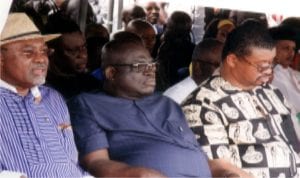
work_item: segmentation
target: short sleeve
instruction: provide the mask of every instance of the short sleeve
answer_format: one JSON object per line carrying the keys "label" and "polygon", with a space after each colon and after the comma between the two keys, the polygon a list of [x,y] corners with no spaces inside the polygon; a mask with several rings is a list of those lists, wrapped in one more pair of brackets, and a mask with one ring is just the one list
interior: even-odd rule
{"label": "short sleeve", "polygon": [[68,103],[69,111],[70,113],[72,126],[74,134],[75,140],[76,145],[79,152],[79,156],[81,157],[92,152],[100,149],[104,149],[108,147],[108,143],[105,131],[104,131],[96,121],[99,116],[95,115],[92,109],[93,109],[86,101],[84,97],[79,96],[70,100]]}

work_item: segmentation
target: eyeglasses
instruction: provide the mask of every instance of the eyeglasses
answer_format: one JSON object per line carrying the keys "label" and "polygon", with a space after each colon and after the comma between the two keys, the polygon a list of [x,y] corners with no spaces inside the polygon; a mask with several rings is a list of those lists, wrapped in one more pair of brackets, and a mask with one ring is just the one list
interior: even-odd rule
{"label": "eyeglasses", "polygon": [[244,61],[251,66],[255,68],[256,68],[256,70],[260,73],[262,73],[270,69],[273,69],[275,65],[274,63],[269,63],[265,62],[260,64],[255,64],[251,62],[244,58],[243,59],[242,61]]}
{"label": "eyeglasses", "polygon": [[149,63],[141,63],[125,64],[110,64],[110,66],[119,67],[130,67],[131,70],[138,73],[142,73],[143,72],[156,70],[159,64],[158,62],[153,62]]}

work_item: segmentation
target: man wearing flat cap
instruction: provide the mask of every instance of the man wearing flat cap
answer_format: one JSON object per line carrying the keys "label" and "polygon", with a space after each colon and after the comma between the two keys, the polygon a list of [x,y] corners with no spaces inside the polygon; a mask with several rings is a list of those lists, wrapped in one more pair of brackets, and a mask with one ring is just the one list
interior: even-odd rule
{"label": "man wearing flat cap", "polygon": [[[276,55],[274,60],[276,65],[273,71],[274,75],[272,82],[272,84],[279,88],[286,98],[289,103],[292,110],[292,115],[296,132],[300,141],[300,125],[298,121],[300,121],[300,72],[295,70],[290,67],[294,58],[296,49],[296,45],[297,37],[296,39],[297,32],[289,26],[283,25],[276,27],[270,29],[270,32],[273,38],[276,42]],[[297,120],[297,114],[299,118]]]}
{"label": "man wearing flat cap", "polygon": [[82,177],[88,174],[80,168],[77,158],[77,151],[73,139],[72,131],[70,126],[69,115],[67,108],[61,96],[54,90],[42,85],[45,81],[48,65],[48,56],[49,50],[44,43],[59,36],[60,35],[41,35],[40,32],[29,18],[23,13],[13,13],[8,16],[7,21],[1,34],[0,51],[0,107],[0,176],[4,176],[11,177],[12,175],[34,177]]}

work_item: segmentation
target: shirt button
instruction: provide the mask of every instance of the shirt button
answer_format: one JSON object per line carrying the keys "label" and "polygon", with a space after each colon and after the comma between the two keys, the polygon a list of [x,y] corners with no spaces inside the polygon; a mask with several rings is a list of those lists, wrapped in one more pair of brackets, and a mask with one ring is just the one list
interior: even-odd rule
{"label": "shirt button", "polygon": [[182,133],[183,132],[183,128],[180,126],[179,125],[179,129]]}
{"label": "shirt button", "polygon": [[49,118],[46,117],[45,120],[47,122],[51,121],[49,119]]}

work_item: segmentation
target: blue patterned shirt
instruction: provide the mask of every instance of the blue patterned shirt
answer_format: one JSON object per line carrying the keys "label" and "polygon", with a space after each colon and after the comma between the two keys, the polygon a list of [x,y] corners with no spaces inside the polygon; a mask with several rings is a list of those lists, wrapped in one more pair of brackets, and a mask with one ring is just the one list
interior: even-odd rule
{"label": "blue patterned shirt", "polygon": [[0,171],[8,171],[21,172],[25,174],[29,177],[82,177],[87,174],[80,167],[78,163],[78,154],[73,139],[73,134],[70,125],[68,110],[61,96],[54,90],[41,85],[38,91],[41,95],[40,100],[35,100],[33,91],[29,92],[25,97],[21,96],[6,87],[0,87],[0,135]]}

